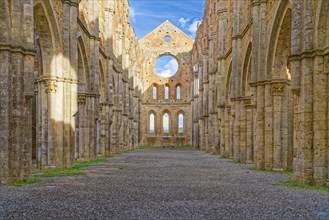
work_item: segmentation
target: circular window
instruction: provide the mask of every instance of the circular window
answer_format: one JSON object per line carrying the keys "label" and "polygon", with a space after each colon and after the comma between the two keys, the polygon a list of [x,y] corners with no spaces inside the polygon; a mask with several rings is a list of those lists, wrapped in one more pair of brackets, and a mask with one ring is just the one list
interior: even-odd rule
{"label": "circular window", "polygon": [[165,42],[169,43],[171,41],[171,37],[169,36],[167,36],[164,38]]}
{"label": "circular window", "polygon": [[165,78],[171,77],[177,73],[178,69],[178,63],[176,58],[170,55],[162,55],[164,56],[160,56],[156,63],[156,70],[157,74],[163,77],[167,77]]}

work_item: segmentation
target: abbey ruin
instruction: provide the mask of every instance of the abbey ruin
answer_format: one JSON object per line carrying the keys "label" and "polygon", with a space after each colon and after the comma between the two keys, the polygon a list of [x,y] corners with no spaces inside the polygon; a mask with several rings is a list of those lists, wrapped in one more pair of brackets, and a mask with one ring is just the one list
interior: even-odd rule
{"label": "abbey ruin", "polygon": [[[107,156],[144,145],[165,145],[178,146],[191,145],[195,148],[240,162],[253,162],[258,170],[294,170],[294,179],[307,184],[324,185],[329,183],[329,0],[206,0],[204,18],[198,28],[195,40],[187,36],[168,20],[139,41],[130,23],[128,0],[26,0],[22,1],[0,0],[0,184],[6,184],[30,179],[32,168],[45,169],[71,167],[75,162],[94,159],[98,155]],[[154,65],[158,58],[168,54],[178,61],[178,72],[173,76],[167,78],[157,75]],[[178,126],[178,120],[183,121],[182,126]]]}

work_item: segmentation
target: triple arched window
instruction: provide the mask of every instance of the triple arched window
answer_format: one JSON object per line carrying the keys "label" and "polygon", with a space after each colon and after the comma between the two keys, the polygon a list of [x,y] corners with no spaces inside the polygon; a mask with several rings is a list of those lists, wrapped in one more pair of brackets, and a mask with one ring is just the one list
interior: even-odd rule
{"label": "triple arched window", "polygon": [[[162,128],[163,134],[168,134],[170,133],[170,129],[171,117],[169,112],[165,112],[162,116],[161,121],[162,119]],[[180,135],[184,134],[185,126],[184,120],[184,116],[183,112],[180,112],[177,116],[177,133]],[[149,133],[151,134],[155,134],[157,129],[156,126],[157,122],[156,121],[156,116],[154,112],[155,111],[151,111],[149,115]]]}

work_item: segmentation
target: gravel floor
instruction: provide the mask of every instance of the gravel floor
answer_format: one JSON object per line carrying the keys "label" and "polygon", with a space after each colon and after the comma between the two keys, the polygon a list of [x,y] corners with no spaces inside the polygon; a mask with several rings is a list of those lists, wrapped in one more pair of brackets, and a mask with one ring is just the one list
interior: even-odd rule
{"label": "gravel floor", "polygon": [[282,187],[276,187],[272,185],[289,178],[285,175],[251,171],[247,168],[253,165],[234,164],[230,161],[198,151],[186,150],[152,149],[154,150],[142,150],[125,153],[110,159],[109,163],[101,163],[86,169],[87,176],[53,178],[45,179],[40,183],[22,187],[0,186],[0,219],[144,219],[256,219],[329,219],[329,193]]}

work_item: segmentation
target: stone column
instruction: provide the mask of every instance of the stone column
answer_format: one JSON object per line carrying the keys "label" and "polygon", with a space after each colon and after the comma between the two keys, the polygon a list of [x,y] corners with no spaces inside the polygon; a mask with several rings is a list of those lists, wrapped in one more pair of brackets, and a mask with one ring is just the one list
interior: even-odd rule
{"label": "stone column", "polygon": [[[264,96],[269,95],[270,89],[265,90],[265,86],[262,82],[264,81],[265,69],[264,65],[260,65],[265,63],[266,54],[266,13],[267,15],[266,6],[267,2],[261,1],[255,1],[252,3],[253,9],[253,41],[252,54],[252,81],[256,87],[253,91],[256,97],[255,125],[255,164],[257,169],[265,169],[265,148],[264,150],[265,142],[265,113],[264,111],[265,107],[265,103]],[[268,94],[264,94],[266,90]]]}
{"label": "stone column", "polygon": [[46,83],[47,103],[48,114],[47,116],[48,120],[47,127],[48,132],[47,133],[47,144],[48,142],[46,155],[47,159],[47,162],[45,168],[55,168],[57,164],[56,165],[57,156],[55,139],[56,135],[55,125],[55,121],[54,121],[56,117],[55,114],[56,114],[55,109],[55,101],[57,89],[58,85],[56,80],[47,80]]}
{"label": "stone column", "polygon": [[282,83],[273,83],[272,85],[273,107],[273,169],[276,170],[281,170],[282,168],[282,157],[283,153],[282,146],[282,135],[281,137],[282,131],[282,98],[284,90],[285,85]]}

